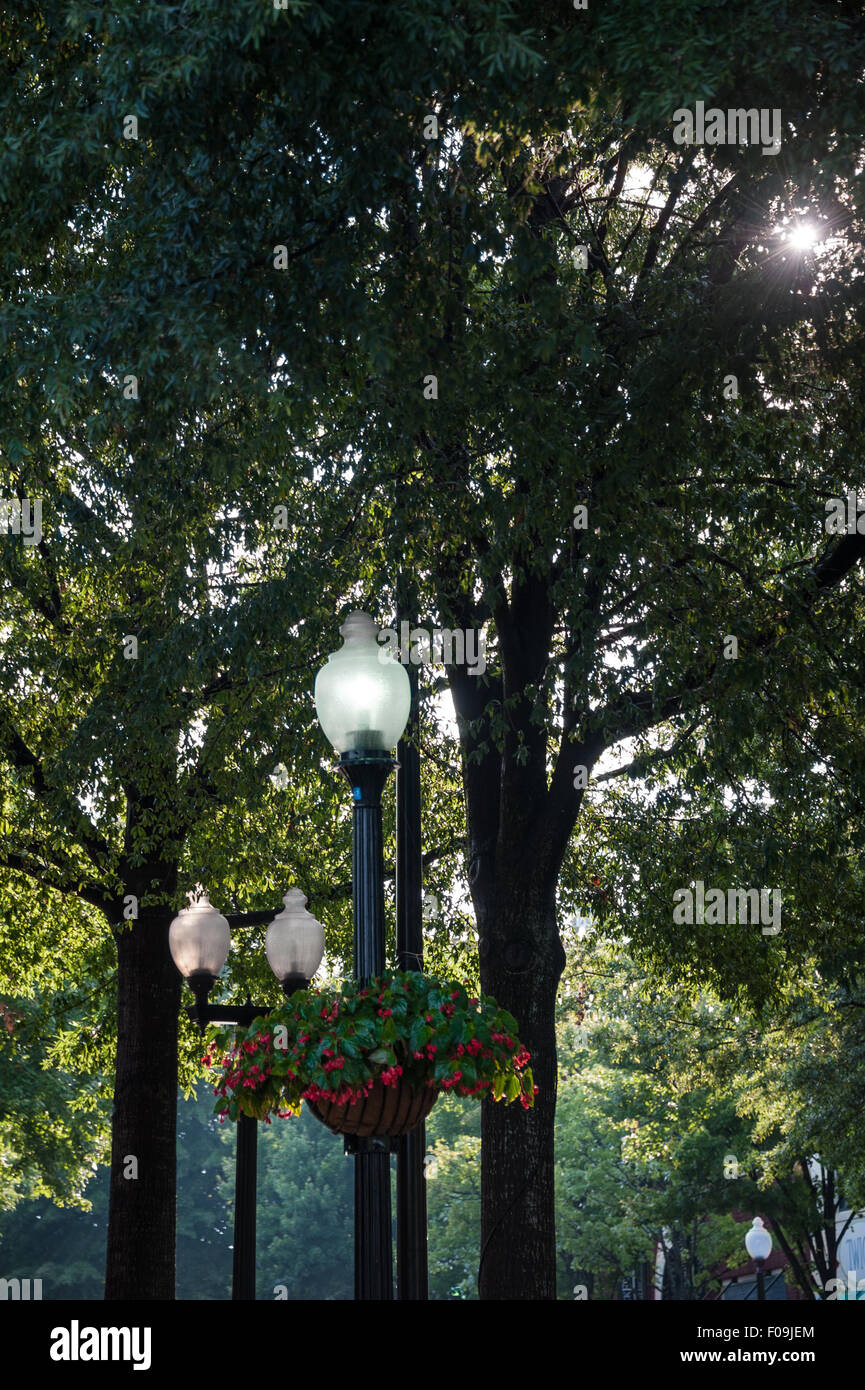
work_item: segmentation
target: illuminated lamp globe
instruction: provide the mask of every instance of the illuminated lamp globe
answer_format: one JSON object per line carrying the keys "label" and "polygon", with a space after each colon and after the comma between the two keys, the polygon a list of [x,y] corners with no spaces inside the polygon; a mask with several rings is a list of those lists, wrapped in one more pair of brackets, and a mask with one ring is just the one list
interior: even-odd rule
{"label": "illuminated lamp globe", "polygon": [[377,626],[368,614],[353,611],[339,629],[344,640],[342,648],[331,654],[316,678],[314,696],[317,715],[325,734],[339,755],[368,753],[380,756],[395,748],[408,721],[411,697],[410,683],[404,667],[395,660],[390,652],[377,643]]}
{"label": "illuminated lamp globe", "polygon": [[773,1243],[771,1234],[765,1227],[762,1218],[755,1217],[750,1228],[745,1237],[746,1250],[752,1259],[762,1261],[766,1259],[771,1252]]}

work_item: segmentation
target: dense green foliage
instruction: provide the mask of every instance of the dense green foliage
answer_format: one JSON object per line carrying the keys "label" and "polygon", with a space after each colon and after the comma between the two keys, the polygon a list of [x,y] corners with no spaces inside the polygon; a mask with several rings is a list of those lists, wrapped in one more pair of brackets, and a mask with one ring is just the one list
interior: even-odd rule
{"label": "dense green foliage", "polygon": [[[159,931],[197,879],[225,911],[269,907],[295,881],[326,926],[331,959],[348,965],[349,811],[312,713],[311,681],[349,604],[391,621],[399,572],[411,573],[417,619],[487,632],[488,670],[475,678],[457,663],[445,672],[458,724],[448,725],[435,671],[422,671],[428,886],[457,906],[429,924],[428,966],[443,974],[470,972],[516,1016],[542,1087],[531,1116],[486,1108],[508,1162],[487,1176],[488,1271],[500,1268],[529,1181],[544,1238],[507,1295],[550,1287],[555,1006],[563,913],[587,905],[639,964],[676,984],[676,1009],[705,991],[747,1024],[735,1062],[767,1082],[740,1097],[780,1175],[815,1151],[860,1183],[864,1158],[848,1114],[863,1093],[861,812],[864,798],[862,536],[826,537],[825,504],[863,481],[863,25],[859,6],[776,0],[752,8],[629,0],[580,12],[545,0],[449,4],[240,0],[230,6],[133,0],[54,7],[28,0],[0,18],[0,276],[0,494],[42,499],[42,538],[0,535],[0,995],[20,1015],[0,1054],[0,1146],[17,1173],[0,1206],[45,1192],[76,1201],[89,1164],[103,1156],[117,1034],[110,1007],[123,943]],[[640,1229],[663,1230],[668,1197],[694,1245],[690,1164],[713,1164],[739,1123],[687,1069],[688,1099],[673,1102],[689,1140],[672,1146],[669,1193],[644,1174]],[[672,893],[697,878],[725,887],[768,884],[784,896],[781,933],[684,926],[671,919]],[[728,105],[780,111],[782,147],[677,145],[672,113],[699,100]],[[632,1113],[643,1130],[674,1097],[604,1071],[603,1153]],[[255,928],[230,960],[221,989],[276,1003]],[[631,1229],[615,1258],[571,1241],[605,1289],[644,1247]],[[197,1039],[183,1022],[180,1077],[188,1089],[199,1073]],[[820,239],[798,250],[788,232],[809,218]],[[587,1080],[569,1126],[601,1103]],[[631,1141],[627,1164],[657,1162]],[[606,767],[624,747],[630,770]],[[460,1255],[451,1286],[467,1290]]]}
{"label": "dense green foliage", "polygon": [[77,1071],[66,1071],[60,1039],[69,1043],[83,1033],[92,1035],[90,1001],[70,989],[69,994],[34,1000],[21,998],[14,1007],[0,1003],[0,1163],[4,1179],[0,1188],[0,1211],[13,1208],[19,1200],[49,1197],[61,1205],[81,1205],[83,1189],[98,1161],[104,1159],[104,1137],[107,1115],[104,1091],[88,1065],[88,1039],[79,1039]]}

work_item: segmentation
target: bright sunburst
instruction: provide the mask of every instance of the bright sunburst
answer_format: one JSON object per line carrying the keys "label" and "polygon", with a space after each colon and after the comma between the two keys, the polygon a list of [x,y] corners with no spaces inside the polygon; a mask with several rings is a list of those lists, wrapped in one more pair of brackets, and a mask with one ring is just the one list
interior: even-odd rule
{"label": "bright sunburst", "polygon": [[820,238],[820,232],[814,224],[809,222],[803,222],[789,229],[786,238],[787,242],[794,250],[802,252],[809,250],[816,245]]}

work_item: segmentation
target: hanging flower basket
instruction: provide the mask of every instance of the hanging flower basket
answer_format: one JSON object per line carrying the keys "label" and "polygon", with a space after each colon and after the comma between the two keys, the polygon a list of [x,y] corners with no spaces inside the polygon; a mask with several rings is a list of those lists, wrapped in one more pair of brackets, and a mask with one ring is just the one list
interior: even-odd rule
{"label": "hanging flower basket", "polygon": [[395,1137],[409,1132],[426,1119],[438,1097],[438,1091],[429,1086],[419,1091],[414,1090],[400,1080],[387,1087],[379,1077],[374,1082],[370,1091],[359,1100],[342,1104],[323,1100],[311,1100],[306,1103],[313,1114],[335,1133],[361,1137],[380,1136]]}
{"label": "hanging flower basket", "polygon": [[[269,1122],[272,1115],[299,1114],[303,1100],[333,1132],[361,1136],[405,1134],[425,1119],[442,1090],[480,1099],[486,1096],[531,1107],[535,1093],[528,1053],[517,1036],[515,1020],[490,997],[470,998],[465,987],[415,972],[388,972],[364,985],[353,982],[295,993],[280,1009],[242,1029],[217,1035],[213,1047],[221,1052],[215,1111],[234,1120],[242,1113]],[[215,1060],[210,1053],[202,1060],[209,1065]]]}

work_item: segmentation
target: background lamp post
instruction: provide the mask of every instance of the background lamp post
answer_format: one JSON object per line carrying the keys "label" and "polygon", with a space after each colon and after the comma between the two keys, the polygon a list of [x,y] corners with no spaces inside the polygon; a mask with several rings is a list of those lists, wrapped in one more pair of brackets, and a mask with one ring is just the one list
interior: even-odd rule
{"label": "background lamp post", "polygon": [[[339,757],[338,767],[353,789],[353,893],[355,978],[364,982],[384,970],[385,952],[381,792],[394,763],[393,753],[410,715],[411,691],[407,673],[377,641],[377,626],[368,614],[353,611],[339,629],[345,643],[316,675],[315,706],[321,726]],[[374,1138],[346,1141],[347,1150],[355,1155],[355,1296],[357,1300],[393,1300],[389,1142]]]}
{"label": "background lamp post", "polygon": [[[402,970],[423,971],[423,893],[422,806],[420,764],[420,715],[418,667],[412,663],[406,666],[411,692],[410,718],[397,749],[396,802],[395,888],[397,965]],[[426,1145],[424,1121],[397,1140],[396,1175],[396,1243],[397,1297],[403,1301],[425,1301],[429,1298],[425,1151]],[[407,620],[410,630],[417,625],[417,598],[410,578],[403,571],[397,576],[397,629],[402,632],[401,623]]]}
{"label": "background lamp post", "polygon": [[755,1260],[757,1271],[757,1301],[765,1301],[764,1263],[771,1252],[773,1242],[770,1232],[766,1230],[763,1221],[760,1217],[755,1217],[745,1239],[746,1248],[750,1257]]}
{"label": "background lamp post", "polygon": [[[248,998],[242,1007],[207,1003],[207,997],[228,957],[231,926],[258,925],[269,917],[269,913],[232,914],[228,919],[217,911],[199,885],[194,893],[189,894],[190,905],[176,916],[169,927],[169,947],[175,964],[195,994],[196,1004],[187,1011],[203,1033],[208,1024],[248,1026],[255,1018],[268,1014],[268,1006],[254,1005]],[[324,934],[321,925],[305,910],[306,898],[297,888],[285,894],[283,910],[272,920],[267,930],[266,947],[267,958],[287,997],[306,987],[318,968],[324,952]],[[236,1172],[232,1299],[255,1300],[257,1145],[257,1120],[241,1113],[237,1129]]]}

